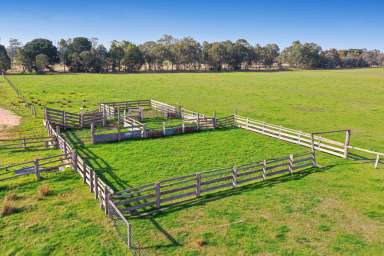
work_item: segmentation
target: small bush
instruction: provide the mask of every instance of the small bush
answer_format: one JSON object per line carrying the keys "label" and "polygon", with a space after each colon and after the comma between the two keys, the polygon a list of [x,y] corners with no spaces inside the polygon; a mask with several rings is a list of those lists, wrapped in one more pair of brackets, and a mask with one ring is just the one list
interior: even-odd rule
{"label": "small bush", "polygon": [[18,199],[18,198],[17,194],[12,192],[12,193],[7,194],[5,197],[5,201],[13,201]]}
{"label": "small bush", "polygon": [[204,247],[202,246],[206,245],[206,241],[205,241],[201,239],[197,240],[195,242],[198,247]]}
{"label": "small bush", "polygon": [[1,208],[0,216],[3,217],[10,215],[17,212],[19,210],[13,205],[12,201],[8,200],[5,199],[3,203],[2,210]]}
{"label": "small bush", "polygon": [[46,184],[43,185],[38,188],[38,199],[42,199],[50,194],[51,192],[48,185]]}

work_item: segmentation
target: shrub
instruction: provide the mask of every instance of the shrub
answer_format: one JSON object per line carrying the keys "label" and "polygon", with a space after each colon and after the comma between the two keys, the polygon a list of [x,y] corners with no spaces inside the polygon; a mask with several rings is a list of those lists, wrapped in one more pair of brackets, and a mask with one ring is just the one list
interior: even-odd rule
{"label": "shrub", "polygon": [[12,201],[5,199],[3,203],[3,205],[0,213],[1,217],[4,217],[12,214],[17,212],[19,210],[13,205]]}
{"label": "shrub", "polygon": [[38,199],[42,199],[50,194],[51,192],[48,185],[46,184],[43,185],[38,188]]}
{"label": "shrub", "polygon": [[206,245],[206,241],[205,241],[201,239],[197,240],[195,242],[198,247],[202,247]]}
{"label": "shrub", "polygon": [[8,194],[5,196],[5,201],[13,201],[18,199],[18,197],[16,193],[13,192]]}

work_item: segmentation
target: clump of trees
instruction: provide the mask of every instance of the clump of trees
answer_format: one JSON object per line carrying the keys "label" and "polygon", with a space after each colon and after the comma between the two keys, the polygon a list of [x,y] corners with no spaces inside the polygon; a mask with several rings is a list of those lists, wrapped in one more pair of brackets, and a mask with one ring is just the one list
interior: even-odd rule
{"label": "clump of trees", "polygon": [[2,45],[0,45],[0,73],[4,72],[9,69],[11,68],[11,60],[7,53],[6,48]]}
{"label": "clump of trees", "polygon": [[34,71],[38,72],[53,71],[56,64],[60,64],[64,69],[73,72],[110,72],[165,71],[229,71],[252,70],[263,68],[280,68],[284,66],[304,69],[327,68],[326,69],[378,66],[384,65],[384,54],[377,50],[356,49],[342,50],[330,49],[324,50],[318,45],[314,43],[303,43],[296,41],[281,51],[277,44],[269,44],[262,46],[258,44],[252,46],[246,39],[239,39],[235,41],[228,40],[220,42],[199,42],[190,37],[176,38],[170,35],[165,35],[157,41],[150,41],[137,45],[128,41],[112,41],[109,49],[99,43],[96,38],[77,37],[72,39],[62,39],[55,45],[47,39],[35,39],[23,45],[16,39],[11,39],[6,50],[4,46],[0,46],[0,71],[4,71],[14,66],[21,67],[22,71]]}

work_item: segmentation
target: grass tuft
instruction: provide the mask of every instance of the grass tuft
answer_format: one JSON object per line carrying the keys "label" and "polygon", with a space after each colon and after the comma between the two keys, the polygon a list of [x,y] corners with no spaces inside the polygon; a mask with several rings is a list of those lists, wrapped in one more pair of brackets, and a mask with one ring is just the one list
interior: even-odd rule
{"label": "grass tuft", "polygon": [[8,194],[5,196],[5,201],[13,201],[18,199],[18,195],[16,193],[12,192]]}
{"label": "grass tuft", "polygon": [[206,245],[207,244],[206,241],[205,241],[201,239],[197,240],[196,239],[195,243],[197,246],[201,248],[202,247]]}
{"label": "grass tuft", "polygon": [[38,188],[38,199],[41,200],[51,194],[51,192],[49,186],[46,184],[43,185]]}
{"label": "grass tuft", "polygon": [[3,203],[2,210],[1,208],[0,216],[3,217],[8,216],[14,213],[18,212],[18,208],[14,206],[13,202],[10,200],[5,199]]}

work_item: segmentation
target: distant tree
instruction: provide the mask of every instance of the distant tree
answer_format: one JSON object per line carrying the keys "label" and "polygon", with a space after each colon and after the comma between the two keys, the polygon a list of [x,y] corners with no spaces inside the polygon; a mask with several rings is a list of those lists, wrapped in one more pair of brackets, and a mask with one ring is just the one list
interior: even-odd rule
{"label": "distant tree", "polygon": [[31,65],[32,69],[36,69],[36,56],[40,54],[43,54],[47,56],[49,64],[51,65],[57,63],[59,59],[58,57],[58,53],[57,48],[53,45],[51,41],[46,39],[34,39],[26,44],[24,47],[24,53],[26,58],[28,58],[28,62],[32,64]]}
{"label": "distant tree", "polygon": [[81,52],[86,51],[90,51],[92,47],[92,43],[88,38],[82,37],[75,37],[77,38],[73,38],[73,39],[69,45],[69,47],[70,53],[71,53],[75,52],[80,54]]}
{"label": "distant tree", "polygon": [[139,47],[143,55],[144,61],[147,65],[149,70],[153,70],[156,62],[156,54],[154,49],[157,47],[157,43],[153,41],[149,41],[139,46]]}
{"label": "distant tree", "polygon": [[370,51],[364,51],[361,55],[362,61],[368,65],[369,66],[377,66],[381,65],[381,54],[379,50],[374,50]]}
{"label": "distant tree", "polygon": [[339,67],[341,65],[341,61],[337,50],[335,49],[331,49],[321,52],[320,57],[320,67],[323,68],[331,69]]}
{"label": "distant tree", "polygon": [[177,42],[174,46],[175,61],[177,65],[181,65],[185,68],[191,69],[192,68],[196,70],[200,67],[200,64],[202,60],[202,48],[200,44],[192,38],[190,37],[186,37],[179,40]]}
{"label": "distant tree", "polygon": [[111,61],[112,71],[115,71],[117,66],[119,72],[121,69],[121,63],[123,59],[124,55],[124,50],[123,48],[118,41],[112,41],[112,42],[108,55]]}
{"label": "distant tree", "polygon": [[61,39],[58,43],[58,52],[60,61],[62,64],[64,68],[64,73],[65,71],[65,67],[69,65],[69,56],[68,58],[69,52],[69,45],[71,44],[71,40],[69,40]]}
{"label": "distant tree", "polygon": [[280,50],[277,44],[268,44],[261,48],[260,59],[261,63],[265,66],[270,67],[276,62],[279,56],[279,52]]}
{"label": "distant tree", "polygon": [[122,61],[122,63],[125,67],[126,71],[133,72],[140,70],[141,67],[144,63],[144,58],[142,53],[139,48],[135,45],[129,42],[124,42],[123,47],[124,51],[124,55]]}
{"label": "distant tree", "polygon": [[284,49],[281,55],[281,60],[286,63],[287,63],[291,66],[301,68],[315,68],[319,66],[320,62],[320,57],[321,47],[316,44],[312,43],[305,43],[303,44],[299,41],[294,41],[291,46]]}
{"label": "distant tree", "polygon": [[21,43],[18,39],[12,38],[11,39],[10,37],[9,42],[7,49],[8,56],[10,57],[11,61],[11,65],[13,65],[16,56],[16,52],[19,47],[20,49],[22,45]]}
{"label": "distant tree", "polygon": [[81,67],[80,66],[80,71],[84,71],[89,72],[92,70],[94,61],[94,57],[91,51],[83,51],[77,56],[79,56]]}
{"label": "distant tree", "polygon": [[47,55],[43,54],[38,54],[36,57],[35,61],[36,65],[36,71],[39,73],[44,73],[46,69],[49,65],[49,59]]}
{"label": "distant tree", "polygon": [[22,68],[24,73],[25,70],[32,71],[32,63],[31,61],[26,55],[23,48],[19,48],[16,50],[15,61],[15,65],[23,67]]}
{"label": "distant tree", "polygon": [[4,72],[11,68],[11,60],[7,53],[6,48],[2,45],[0,45],[0,73],[3,72]]}
{"label": "distant tree", "polygon": [[106,67],[108,55],[108,51],[103,45],[98,45],[94,50],[93,48],[92,52],[94,56],[94,67],[93,67],[95,72],[103,72]]}
{"label": "distant tree", "polygon": [[217,71],[221,71],[226,58],[226,49],[223,43],[218,42],[214,42],[204,46],[206,47],[207,62],[211,70]]}

